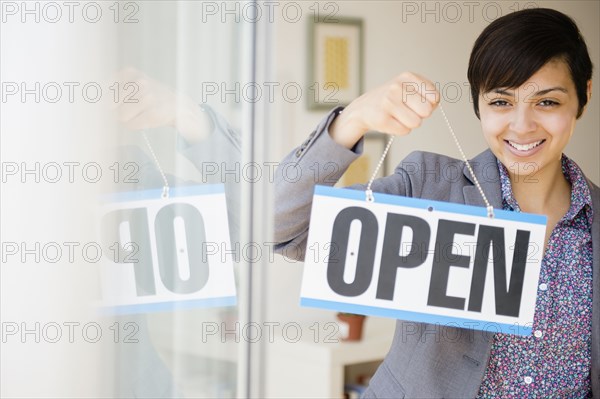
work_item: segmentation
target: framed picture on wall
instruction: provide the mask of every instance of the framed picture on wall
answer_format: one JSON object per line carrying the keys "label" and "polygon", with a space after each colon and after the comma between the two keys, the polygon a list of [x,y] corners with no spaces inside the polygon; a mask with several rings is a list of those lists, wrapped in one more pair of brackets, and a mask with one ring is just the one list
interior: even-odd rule
{"label": "framed picture on wall", "polygon": [[[339,180],[338,186],[343,187],[355,184],[367,184],[375,170],[389,140],[389,135],[375,132],[369,132],[364,137],[364,141],[363,154],[353,162]],[[389,154],[384,160],[375,178],[387,176],[388,172],[387,161]]]}
{"label": "framed picture on wall", "polygon": [[330,109],[339,105],[347,105],[362,93],[363,59],[363,24],[362,19],[337,17],[310,19],[308,29],[308,54],[307,105],[309,109]]}

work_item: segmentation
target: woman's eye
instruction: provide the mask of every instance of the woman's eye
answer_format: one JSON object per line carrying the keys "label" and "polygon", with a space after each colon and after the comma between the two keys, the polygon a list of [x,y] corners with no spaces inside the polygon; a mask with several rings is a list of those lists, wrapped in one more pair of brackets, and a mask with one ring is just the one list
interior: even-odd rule
{"label": "woman's eye", "polygon": [[498,107],[504,107],[509,105],[509,103],[507,101],[503,100],[495,100],[491,102],[490,101],[490,105]]}
{"label": "woman's eye", "polygon": [[543,106],[545,107],[549,107],[558,105],[558,102],[551,100],[543,100],[538,103],[538,104]]}

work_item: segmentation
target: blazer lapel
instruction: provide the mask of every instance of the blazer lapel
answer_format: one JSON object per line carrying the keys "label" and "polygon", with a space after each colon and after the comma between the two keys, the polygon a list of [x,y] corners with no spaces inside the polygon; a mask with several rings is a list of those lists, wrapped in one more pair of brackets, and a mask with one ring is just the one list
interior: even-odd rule
{"label": "blazer lapel", "polygon": [[[500,180],[496,158],[490,150],[488,149],[471,160],[469,162],[480,185],[490,204],[495,208],[502,208],[502,201]],[[473,184],[463,187],[463,192],[465,200],[465,204],[476,206],[485,206],[485,203],[479,191],[471,174],[466,165],[463,169],[464,176]]]}

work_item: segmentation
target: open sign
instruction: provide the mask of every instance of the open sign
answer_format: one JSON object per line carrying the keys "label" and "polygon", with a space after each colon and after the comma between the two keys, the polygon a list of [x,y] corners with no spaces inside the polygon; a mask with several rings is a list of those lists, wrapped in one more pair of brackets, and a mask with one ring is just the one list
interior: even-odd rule
{"label": "open sign", "polygon": [[538,281],[543,253],[546,223],[545,216],[495,210],[495,218],[488,218],[484,208],[375,193],[375,203],[366,202],[363,191],[316,186],[315,190],[307,248],[328,248],[323,252],[307,251],[301,294],[301,305],[422,322],[458,325],[465,328],[485,329],[493,322],[499,331],[522,335],[530,335],[534,315]]}
{"label": "open sign", "polygon": [[230,238],[224,189],[224,185],[201,185],[171,188],[169,198],[161,198],[162,190],[150,190],[115,194],[107,198],[109,202],[103,205],[99,224],[103,250],[102,279],[102,306],[113,313],[131,313],[203,306],[231,306],[237,303],[232,260],[207,250],[210,243],[223,243],[230,247]]}

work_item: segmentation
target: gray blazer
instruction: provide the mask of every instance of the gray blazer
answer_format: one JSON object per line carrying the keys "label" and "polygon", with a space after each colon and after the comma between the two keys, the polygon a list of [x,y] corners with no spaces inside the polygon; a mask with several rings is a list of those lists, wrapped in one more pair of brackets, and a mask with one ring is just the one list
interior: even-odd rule
{"label": "gray blazer", "polygon": [[[388,354],[372,379],[364,397],[373,398],[475,398],[481,384],[491,351],[492,335],[476,331],[411,322],[398,321],[392,346]],[[298,259],[303,259],[302,251],[285,251],[291,247],[305,249],[314,184],[334,185],[350,164],[362,151],[362,141],[351,151],[334,143],[327,132],[327,127],[337,114],[338,108],[326,117],[304,143],[287,156],[279,166],[275,182],[275,240],[279,243],[276,249],[286,254],[299,253]],[[482,199],[462,161],[437,154],[413,152],[397,167],[394,174],[374,181],[373,191],[399,195],[480,206],[485,206]],[[594,217],[592,230],[593,248],[593,292],[592,367],[591,374],[593,397],[600,398],[600,222],[600,189],[588,180],[593,200]],[[488,149],[470,161],[475,173],[490,203],[496,208],[502,208],[500,183],[496,159]],[[350,188],[365,189],[362,184]]]}

